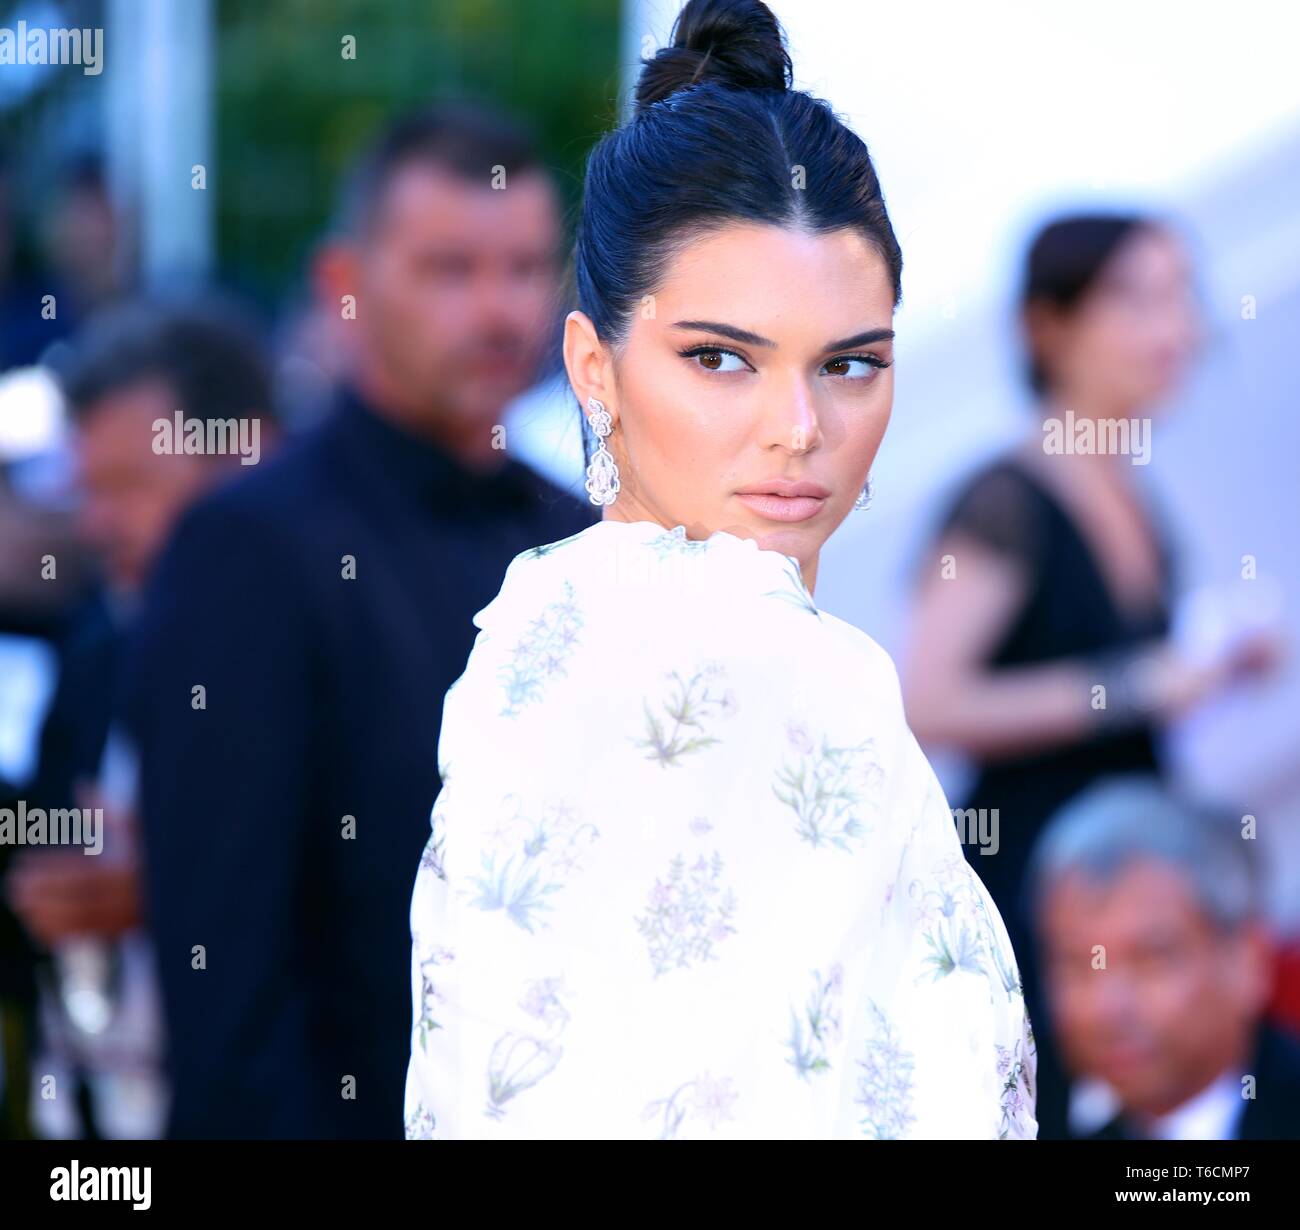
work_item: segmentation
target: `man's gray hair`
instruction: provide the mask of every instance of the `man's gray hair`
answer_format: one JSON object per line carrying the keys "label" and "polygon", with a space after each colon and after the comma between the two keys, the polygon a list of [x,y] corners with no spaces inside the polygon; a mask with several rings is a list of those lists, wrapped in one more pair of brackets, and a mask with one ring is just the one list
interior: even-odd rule
{"label": "man's gray hair", "polygon": [[1205,915],[1221,930],[1233,930],[1258,913],[1259,871],[1253,841],[1244,836],[1239,817],[1179,799],[1149,775],[1128,775],[1104,779],[1066,804],[1051,819],[1034,846],[1026,875],[1032,907],[1037,916],[1059,876],[1075,870],[1102,884],[1110,883],[1125,867],[1139,859],[1171,864],[1184,878]]}

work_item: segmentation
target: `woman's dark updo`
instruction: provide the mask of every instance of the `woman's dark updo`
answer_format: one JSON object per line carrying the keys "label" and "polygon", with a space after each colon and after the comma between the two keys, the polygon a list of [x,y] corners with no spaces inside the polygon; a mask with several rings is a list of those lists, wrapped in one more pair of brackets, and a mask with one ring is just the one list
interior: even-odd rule
{"label": "woman's dark updo", "polygon": [[638,113],[689,85],[711,78],[735,89],[761,89],[788,90],[792,83],[792,66],[778,22],[768,7],[761,3],[688,3],[678,16],[673,29],[671,46],[661,49],[652,59],[644,61],[635,96]]}
{"label": "woman's dark updo", "polygon": [[791,88],[792,66],[777,19],[761,0],[689,0],[675,21],[670,45],[643,63],[631,120],[602,139],[590,156],[573,257],[577,306],[590,318],[601,341],[616,347],[625,341],[634,313],[664,277],[670,260],[684,242],[732,222],[755,222],[822,232],[855,227],[876,247],[885,262],[896,306],[901,297],[901,255],[866,145],[820,99]]}

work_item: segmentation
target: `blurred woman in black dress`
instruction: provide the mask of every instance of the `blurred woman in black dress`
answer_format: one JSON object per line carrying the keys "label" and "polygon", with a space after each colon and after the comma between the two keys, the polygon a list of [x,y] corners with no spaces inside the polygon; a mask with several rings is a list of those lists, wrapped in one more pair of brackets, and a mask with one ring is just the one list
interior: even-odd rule
{"label": "blurred woman in black dress", "polygon": [[1099,214],[1058,219],[1038,233],[1028,253],[1020,304],[1028,352],[1028,373],[1041,418],[1021,446],[983,466],[950,503],[923,566],[905,678],[908,719],[920,741],[953,747],[975,762],[977,776],[964,806],[997,815],[996,852],[985,856],[964,832],[966,854],[996,899],[1019,957],[1031,1019],[1039,1025],[1040,1123],[1046,1136],[1064,1093],[1054,1068],[1023,884],[1025,865],[1035,837],[1057,808],[1097,778],[1120,772],[1158,772],[1158,728],[1253,666],[1245,657],[1206,665],[1186,658],[1169,639],[1174,573],[1169,537],[1157,513],[1136,487],[1131,466],[1149,460],[1151,414],[1175,391],[1197,344],[1199,330],[1188,258],[1176,235],[1157,219]]}

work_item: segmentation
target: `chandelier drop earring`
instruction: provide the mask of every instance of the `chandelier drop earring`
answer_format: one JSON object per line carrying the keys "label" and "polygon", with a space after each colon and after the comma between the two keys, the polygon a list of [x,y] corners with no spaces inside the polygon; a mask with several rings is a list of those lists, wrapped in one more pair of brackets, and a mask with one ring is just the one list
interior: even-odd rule
{"label": "chandelier drop earring", "polygon": [[621,487],[617,466],[610,452],[606,449],[604,441],[612,429],[612,419],[602,402],[591,396],[588,400],[589,422],[599,442],[591,462],[586,468],[586,480],[585,485],[591,504],[607,506],[613,503]]}
{"label": "chandelier drop earring", "polygon": [[859,494],[853,506],[854,510],[865,510],[869,508],[872,502],[874,492],[871,477],[869,474],[867,480],[862,490]]}

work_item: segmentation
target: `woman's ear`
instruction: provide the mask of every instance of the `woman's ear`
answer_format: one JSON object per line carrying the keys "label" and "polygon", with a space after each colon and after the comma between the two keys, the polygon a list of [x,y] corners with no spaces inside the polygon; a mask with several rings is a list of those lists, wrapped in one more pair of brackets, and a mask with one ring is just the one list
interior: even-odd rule
{"label": "woman's ear", "polygon": [[613,402],[612,370],[606,348],[601,342],[589,317],[580,310],[573,310],[565,317],[563,344],[563,357],[569,381],[585,414],[589,398],[594,397],[601,401],[613,418],[617,420],[617,409]]}

